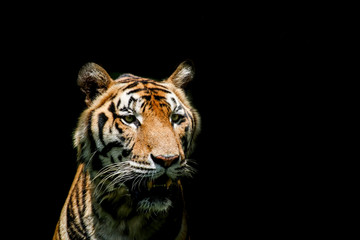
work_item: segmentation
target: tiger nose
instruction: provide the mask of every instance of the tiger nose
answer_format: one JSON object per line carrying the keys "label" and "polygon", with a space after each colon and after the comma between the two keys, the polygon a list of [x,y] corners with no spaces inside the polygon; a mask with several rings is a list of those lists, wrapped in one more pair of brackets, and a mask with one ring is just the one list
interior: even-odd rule
{"label": "tiger nose", "polygon": [[179,160],[179,155],[166,155],[168,156],[163,155],[159,155],[157,156],[151,155],[151,157],[155,163],[156,163],[165,168],[167,168],[171,166],[173,164]]}

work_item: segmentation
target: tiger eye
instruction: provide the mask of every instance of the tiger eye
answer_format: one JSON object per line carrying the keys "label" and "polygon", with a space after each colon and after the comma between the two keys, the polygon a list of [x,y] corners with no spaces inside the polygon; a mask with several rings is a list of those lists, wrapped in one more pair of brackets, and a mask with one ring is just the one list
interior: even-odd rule
{"label": "tiger eye", "polygon": [[129,124],[134,122],[136,119],[134,115],[127,115],[122,118],[126,121],[125,122],[129,123]]}
{"label": "tiger eye", "polygon": [[171,121],[175,123],[179,121],[181,119],[181,115],[177,114],[172,114],[171,117]]}

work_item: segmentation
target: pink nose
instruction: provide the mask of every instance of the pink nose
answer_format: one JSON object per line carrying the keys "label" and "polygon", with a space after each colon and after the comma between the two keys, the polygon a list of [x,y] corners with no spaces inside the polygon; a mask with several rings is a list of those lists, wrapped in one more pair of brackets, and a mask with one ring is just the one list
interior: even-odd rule
{"label": "pink nose", "polygon": [[179,155],[175,155],[167,156],[161,155],[155,156],[151,155],[151,156],[155,163],[156,163],[166,168],[170,166],[174,163],[179,160]]}

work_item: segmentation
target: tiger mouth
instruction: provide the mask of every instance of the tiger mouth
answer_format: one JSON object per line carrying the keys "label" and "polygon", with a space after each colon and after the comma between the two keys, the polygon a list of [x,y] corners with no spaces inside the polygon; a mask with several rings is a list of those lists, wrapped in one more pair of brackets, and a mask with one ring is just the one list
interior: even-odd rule
{"label": "tiger mouth", "polygon": [[154,188],[166,188],[166,190],[170,190],[168,189],[172,186],[170,185],[180,185],[180,179],[175,182],[170,178],[168,178],[165,183],[164,180],[160,180],[160,181],[157,179],[153,180],[149,180],[146,184],[147,186],[147,190],[150,191]]}
{"label": "tiger mouth", "polygon": [[139,200],[142,199],[147,198],[151,200],[157,200],[167,198],[171,198],[176,195],[177,190],[178,191],[180,184],[181,184],[179,179],[175,180],[170,178],[165,174],[164,175],[159,177],[155,179],[149,179],[142,187],[138,188],[130,188],[134,198]]}

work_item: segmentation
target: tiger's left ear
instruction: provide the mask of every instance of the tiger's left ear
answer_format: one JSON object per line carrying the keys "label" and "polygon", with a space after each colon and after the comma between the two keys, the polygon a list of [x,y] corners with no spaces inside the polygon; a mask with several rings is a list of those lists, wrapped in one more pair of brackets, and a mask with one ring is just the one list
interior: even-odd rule
{"label": "tiger's left ear", "polygon": [[180,88],[184,88],[193,78],[194,74],[194,69],[193,62],[189,60],[182,62],[172,74],[166,81],[169,82],[173,83],[176,87]]}

